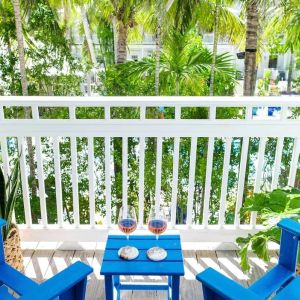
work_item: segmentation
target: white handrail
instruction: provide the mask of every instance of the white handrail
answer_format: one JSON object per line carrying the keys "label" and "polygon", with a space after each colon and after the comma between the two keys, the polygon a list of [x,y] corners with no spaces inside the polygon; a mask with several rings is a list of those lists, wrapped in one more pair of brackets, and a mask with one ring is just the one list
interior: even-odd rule
{"label": "white handrail", "polygon": [[[225,232],[228,228],[226,221],[228,186],[228,179],[230,168],[230,156],[235,137],[243,138],[238,176],[233,226],[239,234],[244,227],[239,216],[239,210],[243,202],[248,154],[251,138],[259,138],[259,149],[257,155],[254,191],[259,193],[263,176],[264,157],[268,138],[276,138],[277,142],[274,165],[272,169],[272,188],[278,187],[285,138],[292,138],[294,142],[288,181],[289,184],[294,184],[297,171],[300,146],[300,118],[289,119],[289,108],[300,107],[300,97],[30,97],[2,96],[0,100],[0,128],[1,154],[5,172],[9,172],[9,163],[8,142],[11,137],[17,137],[19,149],[23,150],[21,154],[21,174],[26,224],[28,228],[35,228],[36,224],[32,224],[32,212],[28,182],[28,168],[26,160],[26,137],[32,137],[36,152],[41,211],[41,224],[46,228],[52,228],[47,219],[47,200],[44,181],[43,166],[45,159],[42,149],[42,138],[46,137],[51,139],[49,147],[53,146],[53,153],[57,215],[57,225],[60,231],[68,227],[64,219],[64,213],[61,176],[60,145],[61,138],[70,138],[71,148],[71,170],[74,229],[81,230],[80,217],[78,180],[77,137],[87,137],[87,168],[89,183],[87,194],[89,198],[89,219],[90,227],[96,229],[96,182],[95,166],[94,139],[103,138],[103,174],[105,189],[103,193],[105,200],[105,227],[113,226],[112,217],[112,178],[114,174],[112,166],[113,138],[122,138],[122,203],[126,206],[129,193],[128,187],[130,167],[128,160],[128,139],[137,137],[138,143],[135,154],[138,160],[138,208],[139,226],[143,227],[145,186],[145,163],[147,138],[156,138],[155,195],[155,202],[158,206],[162,200],[163,152],[165,138],[174,138],[173,158],[172,167],[170,215],[171,226],[178,228],[177,212],[178,204],[177,197],[179,184],[186,185],[187,198],[185,223],[190,230],[195,230],[194,217],[195,208],[201,201],[203,217],[201,230],[207,230],[213,226],[209,223],[210,215],[211,186],[214,169],[214,153],[216,141],[221,137],[225,142],[223,174],[220,197],[220,206],[217,217],[220,222],[216,225],[222,227]],[[198,138],[207,138],[207,146],[202,199],[195,199],[196,167],[198,156]],[[180,182],[180,162],[181,158],[180,147],[182,138],[190,138],[191,142],[189,153],[189,168],[188,177],[185,182]],[[40,115],[42,107],[66,107],[69,111],[69,119],[41,119]],[[5,117],[5,108],[14,106],[31,107],[33,119],[10,119]],[[146,114],[148,107],[174,107],[174,119],[147,119]],[[114,107],[137,107],[140,111],[140,119],[112,119],[112,111]],[[103,119],[76,119],[77,107],[103,107],[104,111]],[[257,119],[252,116],[253,107],[281,107],[280,117],[273,119]],[[208,119],[181,119],[184,107],[208,107]],[[217,119],[218,108],[235,107],[245,108],[243,118],[231,119]],[[255,227],[256,214],[252,213],[249,228]]]}

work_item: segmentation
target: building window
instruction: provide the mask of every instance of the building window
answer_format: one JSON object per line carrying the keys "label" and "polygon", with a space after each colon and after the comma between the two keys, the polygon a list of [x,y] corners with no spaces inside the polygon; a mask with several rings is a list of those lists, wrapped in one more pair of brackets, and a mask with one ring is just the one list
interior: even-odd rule
{"label": "building window", "polygon": [[270,56],[269,61],[269,63],[268,68],[273,69],[277,69],[278,57],[276,56]]}
{"label": "building window", "polygon": [[138,55],[131,55],[131,59],[134,61],[138,61]]}

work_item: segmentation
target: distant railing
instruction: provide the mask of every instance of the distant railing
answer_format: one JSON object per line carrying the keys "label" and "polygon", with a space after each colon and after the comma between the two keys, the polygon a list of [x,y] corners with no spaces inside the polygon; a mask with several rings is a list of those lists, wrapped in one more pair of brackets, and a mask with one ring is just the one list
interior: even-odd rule
{"label": "distant railing", "polygon": [[[289,139],[291,151],[288,160],[288,173],[287,184],[294,186],[299,163],[300,141],[300,120],[295,111],[300,105],[300,97],[242,97],[60,97],[0,97],[0,124],[1,154],[4,172],[9,175],[11,167],[11,150],[14,139],[20,154],[21,164],[22,192],[24,208],[24,236],[31,239],[47,234],[50,239],[55,239],[56,232],[46,229],[56,229],[66,233],[59,236],[59,240],[68,240],[74,229],[81,233],[77,238],[92,239],[92,235],[99,230],[114,227],[112,215],[116,213],[112,207],[112,178],[114,174],[112,141],[116,138],[122,138],[122,205],[127,205],[129,177],[128,172],[128,140],[135,138],[136,161],[138,165],[138,220],[141,228],[145,221],[145,149],[148,138],[154,138],[156,147],[155,188],[154,200],[156,204],[166,201],[162,193],[163,149],[166,139],[171,138],[172,173],[170,177],[170,200],[167,204],[170,220],[170,227],[190,231],[189,240],[194,241],[227,240],[229,235],[223,232],[231,232],[233,237],[256,228],[256,216],[254,212],[248,220],[240,220],[239,211],[245,198],[245,185],[249,179],[249,163],[252,167],[253,192],[260,192],[265,169],[266,145],[269,139],[276,139],[272,169],[268,171],[271,175],[270,189],[278,187],[281,172],[283,152],[285,139]],[[77,138],[86,138],[87,171],[88,185],[88,222],[82,225],[78,183],[78,173],[79,161],[77,145]],[[69,138],[71,168],[70,172],[72,189],[72,224],[66,220],[62,184],[62,163],[64,158],[60,152],[61,138]],[[183,137],[190,139],[188,152],[189,166],[188,177],[185,182],[187,197],[185,206],[184,221],[178,218],[178,205],[177,200],[180,171],[180,148]],[[32,216],[32,201],[28,179],[29,173],[26,137],[32,137],[35,154],[40,212],[40,222],[34,222]],[[223,160],[219,200],[217,207],[216,222],[210,222],[211,210],[211,200],[215,145],[217,140],[222,141]],[[45,182],[45,163],[53,163],[56,206],[56,224],[49,224],[48,219],[49,212]],[[202,141],[198,139],[204,139],[206,144],[204,153],[201,157],[205,159],[205,175],[201,194],[195,194],[195,171],[200,154],[198,150]],[[67,119],[41,119],[41,112],[48,108],[66,108]],[[112,111],[117,108],[125,108],[125,113],[131,107],[135,108],[136,119],[120,119],[112,118]],[[30,110],[32,119],[19,119],[8,113],[12,107],[25,108]],[[79,108],[100,109],[99,117],[91,119],[77,118]],[[100,188],[104,197],[103,222],[99,223],[96,202],[96,190]],[[101,159],[94,154],[96,142],[100,137],[103,141],[103,171],[96,170],[96,164]],[[208,115],[201,119],[185,119],[185,110],[200,108]],[[231,169],[231,154],[236,138],[240,138],[238,165]],[[230,193],[234,193],[233,220],[227,223],[227,201]],[[275,107],[277,116],[267,118],[255,116],[258,107],[260,112],[268,111],[267,107]],[[228,181],[231,171],[237,173],[237,185],[229,191]],[[249,153],[249,146],[252,139],[256,139],[258,147],[253,158]],[[236,108],[236,115],[227,119],[223,109]],[[51,157],[45,156],[43,149],[46,143],[42,138],[48,138]],[[153,118],[152,108],[157,108],[158,114]],[[105,181],[100,184],[98,179],[101,174]],[[196,213],[200,217],[195,221]]]}

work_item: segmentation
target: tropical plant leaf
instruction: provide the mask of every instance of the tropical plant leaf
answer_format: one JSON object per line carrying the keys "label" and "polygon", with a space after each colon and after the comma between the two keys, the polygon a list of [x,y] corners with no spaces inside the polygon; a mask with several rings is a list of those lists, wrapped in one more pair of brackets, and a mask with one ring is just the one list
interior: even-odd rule
{"label": "tropical plant leaf", "polygon": [[4,219],[5,217],[6,212],[5,208],[6,200],[6,187],[4,175],[2,170],[0,167],[0,218]]}
{"label": "tropical plant leaf", "polygon": [[281,230],[277,227],[277,223],[284,218],[290,218],[296,220],[296,221],[300,219],[300,194],[298,189],[288,187],[283,189],[277,189],[270,192],[254,194],[254,195],[246,199],[241,210],[241,215],[245,216],[251,212],[257,211],[266,228],[266,229],[255,234],[246,236],[246,238],[242,237],[238,238],[236,241],[240,248],[239,255],[241,259],[241,266],[244,271],[249,271],[250,267],[248,259],[248,253],[250,249],[261,259],[267,262],[270,259],[268,251],[268,243],[271,241],[278,243],[280,243]]}

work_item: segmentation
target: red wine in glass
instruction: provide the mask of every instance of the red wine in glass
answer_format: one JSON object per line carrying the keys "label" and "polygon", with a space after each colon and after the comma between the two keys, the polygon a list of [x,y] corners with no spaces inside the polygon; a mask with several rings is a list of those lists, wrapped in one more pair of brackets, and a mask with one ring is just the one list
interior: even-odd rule
{"label": "red wine in glass", "polygon": [[137,223],[135,219],[128,218],[124,218],[119,220],[118,225],[119,229],[125,234],[128,235],[135,231],[137,227]]}
{"label": "red wine in glass", "polygon": [[150,219],[148,223],[148,228],[153,234],[158,235],[159,235],[166,231],[167,227],[167,222],[165,220],[159,219]]}

